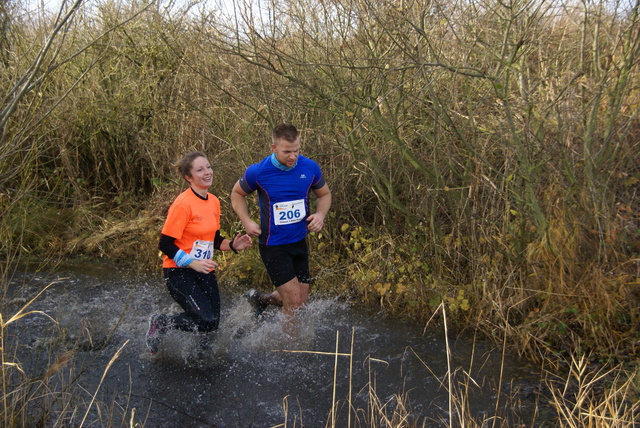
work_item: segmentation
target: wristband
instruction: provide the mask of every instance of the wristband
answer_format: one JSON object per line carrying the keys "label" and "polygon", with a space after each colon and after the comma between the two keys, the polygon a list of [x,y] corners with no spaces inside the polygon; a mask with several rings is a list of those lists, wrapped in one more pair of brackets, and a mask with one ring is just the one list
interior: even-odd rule
{"label": "wristband", "polygon": [[233,243],[235,238],[229,241],[229,246],[232,251],[236,254],[238,254],[238,251],[233,247]]}
{"label": "wristband", "polygon": [[173,259],[177,266],[181,267],[185,267],[195,260],[195,259],[188,254],[182,250],[181,249],[176,252],[176,253]]}

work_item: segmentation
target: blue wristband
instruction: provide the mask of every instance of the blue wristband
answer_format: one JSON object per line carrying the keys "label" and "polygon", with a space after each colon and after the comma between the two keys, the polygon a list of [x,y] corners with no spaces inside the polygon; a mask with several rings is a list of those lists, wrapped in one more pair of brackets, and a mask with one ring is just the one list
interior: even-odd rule
{"label": "blue wristband", "polygon": [[176,252],[176,253],[173,259],[177,266],[181,267],[185,267],[195,260],[195,259],[188,254],[182,250],[181,249]]}

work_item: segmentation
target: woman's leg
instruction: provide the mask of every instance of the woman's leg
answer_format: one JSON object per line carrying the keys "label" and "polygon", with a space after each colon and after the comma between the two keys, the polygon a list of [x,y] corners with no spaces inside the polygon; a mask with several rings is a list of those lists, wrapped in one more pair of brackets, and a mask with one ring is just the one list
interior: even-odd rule
{"label": "woman's leg", "polygon": [[174,328],[185,331],[209,332],[218,329],[220,314],[220,298],[215,273],[202,274],[187,268],[166,268],[164,272],[166,285],[173,299],[186,311],[170,318]]}

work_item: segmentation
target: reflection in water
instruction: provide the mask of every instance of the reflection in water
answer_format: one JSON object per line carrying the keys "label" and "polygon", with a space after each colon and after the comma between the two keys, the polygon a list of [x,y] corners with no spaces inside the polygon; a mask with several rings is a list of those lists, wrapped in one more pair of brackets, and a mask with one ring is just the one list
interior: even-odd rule
{"label": "reflection in water", "polygon": [[[116,401],[115,411],[123,412],[122,420],[128,420],[132,408],[136,408],[136,421],[148,427],[288,427],[367,426],[374,401],[389,415],[397,404],[408,407],[412,422],[420,426],[449,426],[448,363],[456,377],[453,386],[468,398],[471,415],[479,419],[495,415],[496,401],[510,412],[501,416],[510,420],[510,427],[522,422],[530,426],[534,412],[539,375],[516,357],[506,356],[502,381],[500,377],[501,355],[488,344],[475,343],[463,338],[451,338],[452,350],[449,362],[442,327],[433,324],[424,333],[422,326],[386,319],[333,299],[314,298],[300,314],[299,330],[294,338],[283,333],[278,310],[270,308],[260,323],[253,319],[250,307],[241,296],[243,290],[227,291],[221,281],[223,312],[220,330],[207,337],[176,331],[168,333],[157,354],[150,355],[143,344],[149,314],[179,310],[156,277],[133,277],[108,267],[102,273],[91,266],[89,272],[70,268],[30,307],[50,314],[59,324],[42,315],[32,315],[23,319],[13,331],[20,339],[21,360],[31,372],[46,364],[45,352],[32,353],[56,344],[68,347],[76,343],[78,367],[88,368],[80,374],[80,382],[88,394],[99,389],[98,399],[107,403]],[[41,277],[23,286],[17,277],[11,290],[12,310],[16,310],[52,279]],[[118,348],[129,339],[127,346],[99,385],[105,367]],[[355,410],[349,414],[349,401]]]}

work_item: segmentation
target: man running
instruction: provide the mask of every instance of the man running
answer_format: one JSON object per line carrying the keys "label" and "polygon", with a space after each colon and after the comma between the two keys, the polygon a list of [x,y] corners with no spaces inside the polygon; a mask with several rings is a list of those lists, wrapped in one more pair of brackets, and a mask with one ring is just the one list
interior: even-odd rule
{"label": "man running", "polygon": [[[325,218],[331,206],[331,193],[318,164],[300,154],[300,134],[292,124],[279,124],[272,131],[271,154],[258,163],[249,166],[242,177],[235,184],[231,194],[232,206],[250,237],[258,237],[259,251],[268,274],[276,290],[270,293],[259,293],[252,288],[246,296],[258,315],[270,304],[282,307],[285,314],[290,316],[297,309],[305,305],[308,300],[310,278],[308,249],[306,240],[307,232],[318,232],[322,230]],[[260,226],[250,218],[245,197],[257,190],[260,209]],[[310,214],[309,203],[310,190],[316,195],[315,213]]]}

